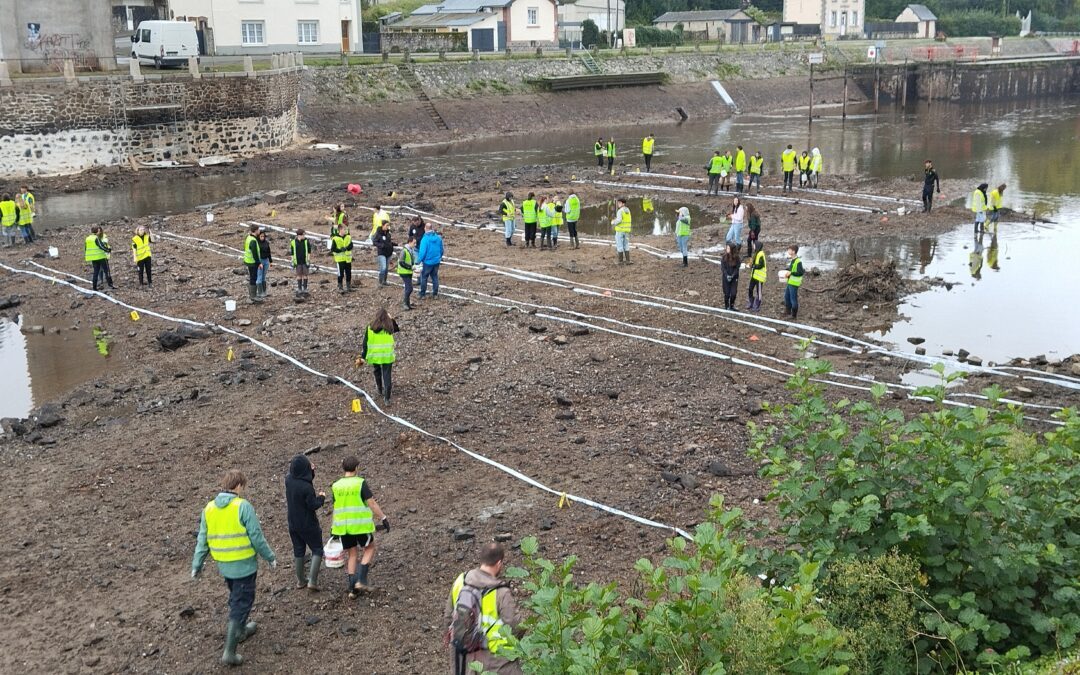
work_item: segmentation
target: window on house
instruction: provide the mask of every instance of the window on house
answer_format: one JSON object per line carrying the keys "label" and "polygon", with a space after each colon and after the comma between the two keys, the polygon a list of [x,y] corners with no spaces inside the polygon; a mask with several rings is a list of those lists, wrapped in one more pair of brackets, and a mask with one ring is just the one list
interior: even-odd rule
{"label": "window on house", "polygon": [[297,21],[298,39],[298,44],[319,44],[319,25],[318,21]]}
{"label": "window on house", "polygon": [[530,7],[527,9],[528,25],[531,26],[537,26],[539,22],[538,20],[539,8],[537,7]]}
{"label": "window on house", "polygon": [[260,45],[265,44],[264,32],[265,26],[263,21],[242,21],[241,28],[242,45]]}
{"label": "window on house", "polygon": [[830,18],[830,26],[832,27],[836,27],[837,25],[837,11],[833,10],[835,11],[831,11]]}
{"label": "window on house", "polygon": [[854,26],[858,25],[859,21],[858,20],[858,12],[856,11],[852,11],[851,14],[851,25]]}

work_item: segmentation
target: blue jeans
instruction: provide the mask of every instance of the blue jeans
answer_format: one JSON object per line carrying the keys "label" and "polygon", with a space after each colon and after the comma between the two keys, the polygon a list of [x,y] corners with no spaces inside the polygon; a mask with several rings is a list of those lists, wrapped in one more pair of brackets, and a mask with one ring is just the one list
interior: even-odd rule
{"label": "blue jeans", "polygon": [[676,241],[679,249],[683,257],[688,257],[688,243],[691,235],[685,235],[683,236],[676,236]]}
{"label": "blue jeans", "polygon": [[403,304],[408,305],[410,304],[410,298],[413,288],[413,278],[411,273],[407,274],[399,274],[403,284]]}
{"label": "blue jeans", "polygon": [[738,191],[742,191],[744,183],[743,176],[744,178],[744,172],[740,171],[736,171],[736,187]]}
{"label": "blue jeans", "polygon": [[439,289],[439,283],[438,274],[440,264],[431,265],[425,264],[421,271],[421,276],[419,297],[422,298],[426,297],[428,280],[430,278],[432,282],[432,296],[437,297]]}
{"label": "blue jeans", "polygon": [[551,227],[551,235],[553,244],[557,243],[559,234],[559,228],[556,224]]}
{"label": "blue jeans", "polygon": [[246,622],[254,603],[256,588],[257,572],[248,576],[236,579],[225,579],[229,592],[229,621],[238,621],[242,624]]}
{"label": "blue jeans", "polygon": [[504,229],[504,234],[505,238],[510,239],[514,236],[514,233],[516,228],[515,219],[503,219]]}
{"label": "blue jeans", "polygon": [[256,284],[264,284],[266,281],[266,279],[270,262],[268,259],[262,259],[258,267],[257,277]]}
{"label": "blue jeans", "polygon": [[731,226],[730,226],[725,238],[725,243],[732,243],[737,246],[741,245],[741,231],[742,223],[732,222]]}
{"label": "blue jeans", "polygon": [[624,232],[615,232],[615,243],[617,252],[629,252],[630,233]]}
{"label": "blue jeans", "polygon": [[758,190],[760,190],[760,174],[751,173],[748,177],[748,181],[746,189],[748,191],[757,183]]}
{"label": "blue jeans", "polygon": [[789,284],[785,287],[784,302],[784,306],[793,310],[797,310],[799,305],[798,300],[798,287]]}

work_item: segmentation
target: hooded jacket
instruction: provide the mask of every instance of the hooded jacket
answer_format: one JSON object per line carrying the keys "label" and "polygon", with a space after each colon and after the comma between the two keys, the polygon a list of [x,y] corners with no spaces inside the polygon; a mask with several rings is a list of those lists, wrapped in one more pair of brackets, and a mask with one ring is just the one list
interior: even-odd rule
{"label": "hooded jacket", "polygon": [[[258,569],[258,558],[261,557],[270,563],[277,560],[265,538],[253,506],[245,500],[239,509],[239,518],[257,555],[244,560],[232,562],[216,562],[218,569],[223,578],[237,579],[246,577],[256,573]],[[200,517],[200,526],[192,566],[193,571],[200,572],[210,550],[207,544],[207,526],[204,512]],[[220,508],[227,506],[237,495],[231,492],[223,491],[218,494],[214,500],[215,504]]]}
{"label": "hooded jacket", "polygon": [[289,530],[299,533],[313,533],[321,540],[321,531],[316,512],[324,505],[325,498],[316,495],[313,485],[314,471],[308,458],[303,455],[297,455],[292,459],[285,481],[287,508],[287,519]]}
{"label": "hooded jacket", "polygon": [[[484,592],[489,589],[496,588],[496,603],[500,620],[517,633],[517,629],[523,620],[511,591],[504,581],[492,576],[480,568],[475,568],[466,573],[464,582]],[[485,650],[471,653],[469,657],[469,662],[476,661],[482,664],[485,672],[490,671],[502,675],[518,674],[522,672],[518,664],[496,656]],[[444,614],[445,620],[449,625],[455,606],[448,600]]]}

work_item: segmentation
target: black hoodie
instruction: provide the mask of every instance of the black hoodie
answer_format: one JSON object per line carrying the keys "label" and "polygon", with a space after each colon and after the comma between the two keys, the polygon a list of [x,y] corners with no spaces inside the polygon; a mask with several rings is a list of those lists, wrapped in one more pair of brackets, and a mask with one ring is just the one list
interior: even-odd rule
{"label": "black hoodie", "polygon": [[289,471],[285,478],[286,497],[288,512],[287,517],[289,530],[299,533],[311,533],[321,539],[321,531],[317,518],[317,510],[323,506],[325,498],[316,495],[312,484],[314,472],[307,457],[303,455],[296,455],[291,461]]}

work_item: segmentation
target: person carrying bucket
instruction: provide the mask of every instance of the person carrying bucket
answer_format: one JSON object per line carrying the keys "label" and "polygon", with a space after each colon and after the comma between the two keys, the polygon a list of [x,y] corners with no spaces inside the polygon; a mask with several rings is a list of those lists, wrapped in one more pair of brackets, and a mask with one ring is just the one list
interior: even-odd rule
{"label": "person carrying bucket", "polygon": [[359,593],[374,590],[368,581],[368,572],[376,550],[374,539],[376,517],[387,534],[390,530],[389,521],[374,498],[370,486],[358,473],[359,460],[355,456],[345,457],[342,463],[344,475],[332,485],[333,507],[332,535],[339,538],[346,555],[346,566],[349,598],[355,598]]}

